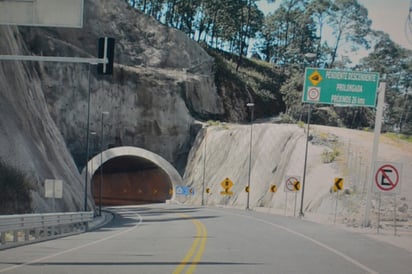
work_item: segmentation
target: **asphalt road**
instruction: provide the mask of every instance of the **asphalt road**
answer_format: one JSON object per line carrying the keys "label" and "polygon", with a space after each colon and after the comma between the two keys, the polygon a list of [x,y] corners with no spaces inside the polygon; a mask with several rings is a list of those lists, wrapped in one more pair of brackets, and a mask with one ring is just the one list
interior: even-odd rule
{"label": "asphalt road", "polygon": [[0,273],[37,274],[79,273],[96,274],[113,273],[117,274],[128,273],[278,273],[284,274],[289,273],[412,273],[412,253],[385,243],[376,241],[363,235],[341,230],[331,225],[322,225],[294,218],[241,210],[177,206],[161,204],[147,206],[112,208],[116,215],[112,222],[100,229],[82,234],[40,243],[0,251]]}

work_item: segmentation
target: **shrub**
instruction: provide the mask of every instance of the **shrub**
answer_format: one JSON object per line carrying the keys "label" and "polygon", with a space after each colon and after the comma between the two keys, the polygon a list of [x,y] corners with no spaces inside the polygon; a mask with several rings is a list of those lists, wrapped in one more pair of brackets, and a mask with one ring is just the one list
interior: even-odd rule
{"label": "shrub", "polygon": [[33,188],[32,184],[28,181],[27,177],[23,172],[12,166],[7,164],[2,160],[0,158],[0,214],[19,214],[31,212],[31,197],[30,192]]}
{"label": "shrub", "polygon": [[340,153],[338,149],[334,148],[332,151],[325,149],[322,153],[321,155],[322,163],[330,163],[334,161],[339,155]]}

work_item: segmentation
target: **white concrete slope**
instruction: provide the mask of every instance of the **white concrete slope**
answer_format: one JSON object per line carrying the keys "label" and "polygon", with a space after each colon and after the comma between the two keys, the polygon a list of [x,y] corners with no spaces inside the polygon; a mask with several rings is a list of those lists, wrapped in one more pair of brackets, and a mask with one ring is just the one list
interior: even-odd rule
{"label": "white concrete slope", "polygon": [[[285,192],[285,183],[288,177],[295,177],[303,181],[306,138],[306,126],[287,124],[259,123],[252,126],[248,125],[220,124],[206,127],[199,133],[189,156],[183,184],[192,189],[193,195],[177,195],[175,199],[186,204],[203,205],[227,206],[247,208],[247,193],[245,189],[249,180],[250,132],[253,128],[252,135],[249,204],[251,209],[289,215],[298,215],[300,210],[302,189],[298,192]],[[371,171],[371,155],[373,132],[311,125],[310,132],[312,139],[308,145],[308,152],[303,209],[305,216],[317,221],[329,223],[333,222],[344,223],[354,226],[360,226],[365,207],[366,191],[373,184],[368,178]],[[395,206],[399,226],[410,231],[410,226],[412,203],[411,199],[412,189],[409,178],[412,178],[412,145],[404,141],[392,139],[382,134],[379,147],[378,160],[402,162],[404,171],[401,175],[402,189],[395,202],[393,195],[379,195],[375,192],[372,197],[371,224],[376,228],[379,215],[379,199],[381,199],[381,217],[382,225],[394,226],[390,223],[394,215],[393,210]],[[231,189],[232,195],[222,195],[223,188],[220,184],[228,177],[233,183]],[[338,195],[331,191],[335,178],[343,178],[344,186]],[[337,152],[335,159],[327,164],[324,159],[325,153]],[[274,193],[270,191],[271,185],[276,185],[278,190]],[[210,192],[206,193],[207,188]]]}
{"label": "white concrete slope", "polygon": [[[271,208],[284,212],[286,201],[288,205],[287,211],[293,214],[295,206],[295,197],[299,209],[301,191],[296,193],[290,192],[285,192],[285,182],[289,176],[296,177],[302,182],[305,156],[306,134],[305,129],[296,125],[282,124],[268,124],[238,125],[227,124],[205,128],[206,133],[200,134],[189,157],[187,171],[184,177],[184,181],[187,186],[194,188],[195,195],[179,198],[187,203],[199,204],[202,200],[202,190],[210,188],[210,193],[203,197],[204,203],[210,205],[228,205],[246,207],[247,199],[247,193],[245,189],[249,180],[250,134],[251,128],[253,129],[252,136],[249,204],[251,208],[262,207]],[[307,172],[304,207],[308,206],[314,200],[329,192],[330,186],[334,178],[341,176],[336,168],[336,164],[321,164],[321,154],[328,147],[321,145],[314,145],[309,142],[307,165]],[[231,190],[234,195],[221,195],[222,189],[221,182],[228,177],[234,184]],[[276,185],[278,190],[274,193],[270,191],[271,185]],[[322,181],[316,179],[320,173]]]}

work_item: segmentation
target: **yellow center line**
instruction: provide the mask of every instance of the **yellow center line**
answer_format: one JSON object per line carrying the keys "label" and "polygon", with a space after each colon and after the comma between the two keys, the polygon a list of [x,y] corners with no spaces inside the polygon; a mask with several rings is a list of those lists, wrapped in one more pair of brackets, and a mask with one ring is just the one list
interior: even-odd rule
{"label": "yellow center line", "polygon": [[[196,227],[197,232],[196,237],[191,247],[181,262],[177,267],[173,273],[174,274],[179,274],[183,272],[186,266],[186,265],[190,264],[189,268],[187,269],[186,273],[189,274],[193,273],[203,254],[205,247],[207,239],[207,230],[203,223],[195,219],[191,219],[192,222]],[[188,215],[182,215],[185,218],[192,218]]]}
{"label": "yellow center line", "polygon": [[192,264],[191,265],[188,269],[186,273],[190,274],[193,273],[196,268],[196,267],[200,260],[204,251],[207,239],[207,235],[208,235],[206,228],[203,223],[197,220],[192,220],[193,223],[198,223],[198,227],[200,227],[201,235],[201,242],[196,255],[192,260]]}

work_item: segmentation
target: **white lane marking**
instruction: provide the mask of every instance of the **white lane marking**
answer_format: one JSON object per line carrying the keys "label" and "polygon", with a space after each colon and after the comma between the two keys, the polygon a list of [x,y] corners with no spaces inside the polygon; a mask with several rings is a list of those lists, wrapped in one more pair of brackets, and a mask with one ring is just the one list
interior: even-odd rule
{"label": "white lane marking", "polygon": [[[230,213],[231,214],[229,215],[234,215],[243,217],[255,220],[266,224],[283,230],[296,235],[305,239],[327,250],[328,250],[336,255],[341,257],[351,263],[359,267],[365,271],[371,274],[379,274],[379,273],[364,265],[358,261],[347,255],[315,239],[296,231],[284,226],[273,223],[251,216],[240,214],[234,213]],[[214,211],[223,212],[218,210],[208,209]],[[230,214],[226,213],[224,214]]]}
{"label": "white lane marking", "polygon": [[138,222],[132,227],[125,230],[102,239],[79,246],[66,250],[47,256],[17,265],[2,269],[0,269],[0,273],[3,273],[16,269],[43,261],[68,253],[90,246],[100,243],[119,236],[127,233],[135,229],[139,226],[140,226],[143,221],[143,220],[142,216],[135,212],[131,211],[128,211],[124,212],[119,212],[123,214],[127,213],[131,213],[137,216],[138,220]]}

